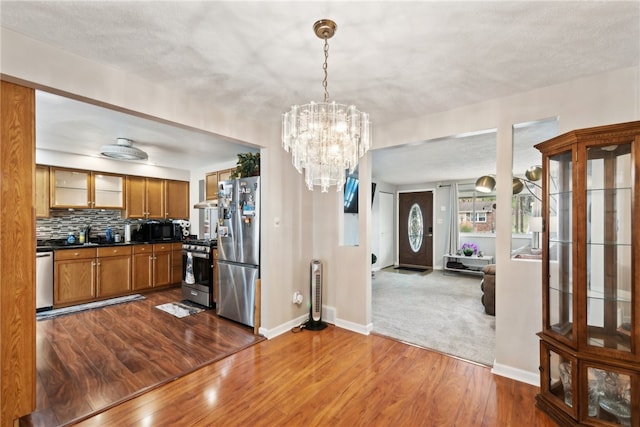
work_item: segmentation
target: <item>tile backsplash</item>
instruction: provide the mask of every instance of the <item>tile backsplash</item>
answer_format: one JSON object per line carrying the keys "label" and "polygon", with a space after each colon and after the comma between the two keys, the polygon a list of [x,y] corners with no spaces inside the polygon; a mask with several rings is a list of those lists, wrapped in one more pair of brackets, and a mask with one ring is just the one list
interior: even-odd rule
{"label": "tile backsplash", "polygon": [[38,218],[36,221],[36,236],[38,240],[61,239],[65,239],[70,231],[77,235],[79,231],[90,225],[91,227],[91,236],[105,236],[107,226],[111,227],[113,234],[117,233],[124,234],[124,228],[125,224],[136,224],[144,221],[131,220],[121,217],[121,211],[117,210],[85,209],[72,211],[58,210],[51,210],[50,214],[50,218]]}

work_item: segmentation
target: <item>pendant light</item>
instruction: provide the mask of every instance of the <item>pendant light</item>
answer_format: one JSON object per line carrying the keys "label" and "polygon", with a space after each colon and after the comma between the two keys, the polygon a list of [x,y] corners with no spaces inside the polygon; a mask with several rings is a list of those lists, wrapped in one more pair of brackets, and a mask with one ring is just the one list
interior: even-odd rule
{"label": "pendant light", "polygon": [[329,46],[327,41],[335,34],[337,27],[336,22],[326,19],[316,21],[313,27],[315,35],[324,40],[324,78],[322,83],[324,88],[324,98],[322,102],[312,102],[302,105],[293,105],[290,111],[283,115],[282,132],[282,140],[283,148],[292,155],[292,163],[301,174],[304,168],[305,183],[310,191],[315,186],[320,186],[322,192],[327,192],[329,187],[335,185],[337,191],[341,191],[344,183],[347,169],[349,174],[354,172],[359,160],[370,148],[370,123],[368,114],[357,110],[355,106],[340,104],[329,100],[327,85],[328,76],[327,67]]}

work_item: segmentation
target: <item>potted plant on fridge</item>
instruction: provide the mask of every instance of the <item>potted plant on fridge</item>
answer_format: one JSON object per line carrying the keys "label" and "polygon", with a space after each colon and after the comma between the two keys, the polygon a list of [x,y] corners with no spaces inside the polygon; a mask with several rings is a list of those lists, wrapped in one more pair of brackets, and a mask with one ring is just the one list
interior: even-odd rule
{"label": "potted plant on fridge", "polygon": [[238,154],[237,166],[231,174],[231,179],[242,178],[260,175],[260,152],[256,153],[242,153]]}

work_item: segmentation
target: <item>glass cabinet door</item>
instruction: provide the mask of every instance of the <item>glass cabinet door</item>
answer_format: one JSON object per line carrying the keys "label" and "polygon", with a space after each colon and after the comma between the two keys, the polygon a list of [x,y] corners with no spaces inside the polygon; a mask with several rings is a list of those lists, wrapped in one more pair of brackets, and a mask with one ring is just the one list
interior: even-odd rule
{"label": "glass cabinet door", "polygon": [[86,208],[91,207],[89,194],[90,184],[90,172],[82,171],[59,169],[51,168],[51,174],[52,196],[51,207]]}
{"label": "glass cabinet door", "polygon": [[99,173],[93,173],[93,199],[93,208],[101,208],[124,209],[124,179],[122,176]]}
{"label": "glass cabinet door", "polygon": [[632,253],[632,233],[633,173],[632,164],[631,143],[591,147],[586,152],[586,230],[586,314],[586,338],[588,346],[619,350],[625,352],[631,352],[632,321],[634,317],[632,299],[632,276],[633,272]]}
{"label": "glass cabinet door", "polygon": [[547,259],[548,281],[546,289],[548,293],[545,317],[545,328],[557,334],[570,341],[574,340],[573,315],[573,277],[572,206],[572,152],[570,151],[548,157],[547,180],[548,197],[545,214],[548,233]]}

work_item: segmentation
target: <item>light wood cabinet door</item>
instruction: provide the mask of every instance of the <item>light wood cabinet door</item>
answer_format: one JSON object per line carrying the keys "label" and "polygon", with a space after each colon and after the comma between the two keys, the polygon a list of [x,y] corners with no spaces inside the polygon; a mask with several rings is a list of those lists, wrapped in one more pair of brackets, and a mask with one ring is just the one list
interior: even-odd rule
{"label": "light wood cabinet door", "polygon": [[117,210],[125,208],[125,176],[98,172],[92,172],[91,176],[92,180],[92,207],[96,208]]}
{"label": "light wood cabinet door", "polygon": [[35,194],[36,202],[35,200],[36,218],[46,218],[50,216],[49,203],[50,205],[50,194],[49,171],[49,166],[36,165],[35,174]]}
{"label": "light wood cabinet door", "polygon": [[91,199],[90,195],[91,187],[91,173],[86,171],[56,168],[51,167],[50,170],[51,204],[51,208],[91,208]]}
{"label": "light wood cabinet door", "polygon": [[114,246],[110,247],[101,247],[97,249],[97,298],[106,297],[117,296],[129,293],[131,291],[132,255],[132,251],[131,246]]}
{"label": "light wood cabinet door", "polygon": [[146,206],[147,218],[152,219],[164,219],[165,215],[164,183],[165,180],[153,178],[146,178]]}
{"label": "light wood cabinet door", "polygon": [[158,287],[167,286],[172,284],[172,274],[171,272],[172,262],[171,258],[172,252],[171,244],[153,244],[154,248],[153,259],[154,263],[153,268],[153,286]]}
{"label": "light wood cabinet door", "polygon": [[95,268],[95,258],[85,258],[83,259],[76,259],[55,261],[54,266],[54,306],[61,306],[74,304],[89,301],[96,297]]}
{"label": "light wood cabinet door", "polygon": [[182,279],[183,260],[182,253],[182,243],[172,243],[172,259],[171,266],[172,284],[181,283]]}
{"label": "light wood cabinet door", "polygon": [[205,175],[205,200],[213,200],[218,198],[218,172],[213,172]]}
{"label": "light wood cabinet door", "polygon": [[132,284],[132,290],[141,290],[153,288],[153,245],[135,245],[133,249]]}
{"label": "light wood cabinet door", "polygon": [[97,297],[116,296],[122,295],[128,293],[131,289],[131,255],[111,257],[98,259],[97,278]]}
{"label": "light wood cabinet door", "polygon": [[230,180],[231,179],[231,175],[235,169],[236,168],[232,168],[230,169],[229,169],[218,171],[218,180],[219,182],[222,181]]}
{"label": "light wood cabinet door", "polygon": [[142,219],[146,218],[146,187],[145,183],[146,179],[144,177],[128,176],[126,179],[126,214],[127,218],[138,219]]}
{"label": "light wood cabinet door", "polygon": [[236,168],[231,168],[209,173],[205,175],[205,196],[206,200],[211,200],[218,199],[218,182],[231,179],[231,175]]}
{"label": "light wood cabinet door", "polygon": [[165,180],[165,208],[166,206],[165,218],[170,219],[185,219],[189,218],[189,182],[172,180]]}

